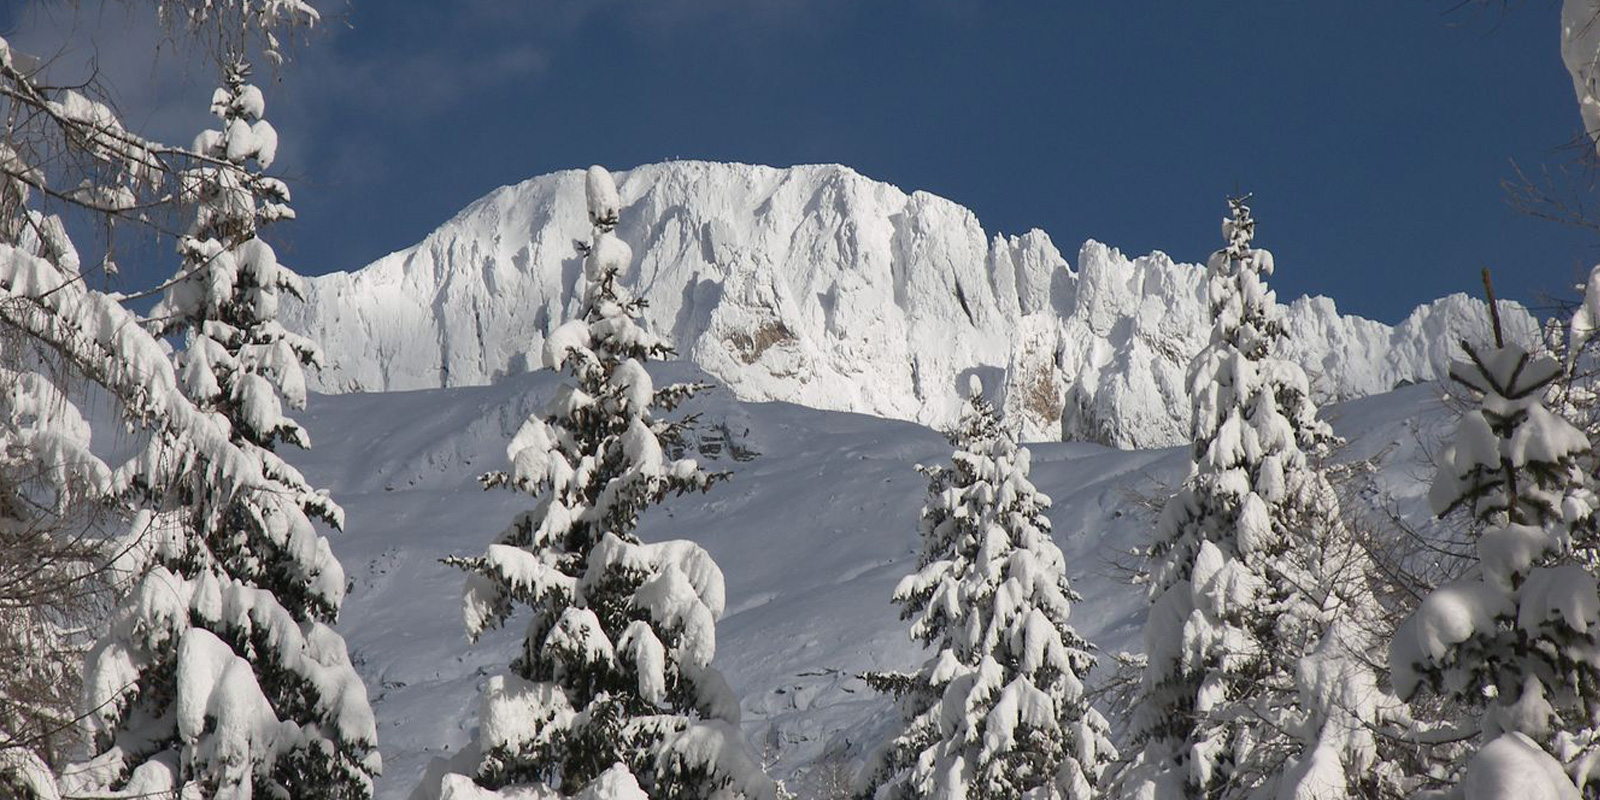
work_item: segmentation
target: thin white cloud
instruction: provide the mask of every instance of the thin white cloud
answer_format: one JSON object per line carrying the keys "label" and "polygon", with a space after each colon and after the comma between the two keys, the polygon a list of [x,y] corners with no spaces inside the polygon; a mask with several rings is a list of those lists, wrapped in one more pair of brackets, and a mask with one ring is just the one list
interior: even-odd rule
{"label": "thin white cloud", "polygon": [[[503,85],[549,79],[553,51],[588,26],[599,24],[643,38],[670,37],[685,26],[728,25],[755,49],[762,38],[816,22],[839,0],[656,0],[647,3],[636,0],[463,0],[406,4],[388,0],[322,0],[323,23],[305,46],[293,48],[281,84],[269,74],[256,76],[268,95],[268,115],[277,122],[325,125],[330,109],[357,109],[410,123],[424,123],[483,92]],[[4,33],[15,48],[50,60],[55,79],[66,84],[97,74],[130,127],[160,140],[185,143],[211,122],[206,109],[217,72],[211,57],[191,42],[174,41],[149,2],[33,0],[14,13],[16,30]],[[358,42],[368,28],[381,27],[395,42]],[[295,155],[294,132],[286,131],[286,162]]]}

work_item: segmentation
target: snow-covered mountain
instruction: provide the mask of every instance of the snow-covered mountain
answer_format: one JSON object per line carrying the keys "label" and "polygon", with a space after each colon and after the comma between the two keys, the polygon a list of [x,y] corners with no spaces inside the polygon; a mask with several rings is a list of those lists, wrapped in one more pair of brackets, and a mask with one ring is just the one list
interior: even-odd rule
{"label": "snow-covered mountain", "polygon": [[[779,403],[744,403],[720,386],[695,398],[683,411],[699,413],[705,424],[691,448],[709,466],[733,475],[707,493],[680,496],[642,516],[639,534],[649,542],[686,537],[706,547],[726,575],[727,611],[718,624],[715,663],[741,697],[745,732],[779,777],[803,798],[825,797],[825,783],[843,777],[894,721],[891,704],[855,676],[864,669],[912,670],[924,657],[889,598],[897,581],[917,566],[919,511],[926,499],[926,481],[912,466],[945,462],[951,448],[934,430],[903,422]],[[460,749],[477,723],[479,689],[520,651],[522,622],[468,644],[460,604],[466,575],[437,561],[445,555],[476,554],[533,501],[524,494],[481,490],[473,476],[505,465],[505,446],[528,412],[549,402],[562,376],[549,371],[508,377],[494,386],[313,398],[303,418],[317,447],[289,455],[316,485],[328,487],[347,511],[347,529],[330,537],[352,585],[339,622],[377,714],[385,771],[377,789],[380,800],[405,798],[430,759]],[[1072,625],[1101,649],[1101,665],[1088,678],[1100,687],[1113,672],[1111,653],[1141,652],[1146,588],[1126,583],[1127,549],[1148,543],[1155,512],[1138,497],[1158,498],[1184,477],[1186,449],[1119,451],[1084,443],[1033,444],[1033,483],[1056,500],[1048,515],[1081,602],[1073,604]],[[1373,460],[1372,487],[1361,496],[1421,527],[1427,518],[1424,455],[1452,425],[1434,383],[1329,407],[1324,414],[1348,441],[1339,461]],[[687,364],[653,365],[659,380],[705,377]]]}
{"label": "snow-covered mountain", "polygon": [[[945,426],[962,405],[958,389],[973,372],[1001,388],[1003,410],[1027,440],[1082,439],[1123,447],[1165,446],[1188,438],[1184,372],[1208,334],[1200,269],[1156,253],[1131,259],[1098,241],[1085,242],[1072,267],[1043,231],[992,237],[963,206],[924,192],[907,193],[841,166],[770,167],[682,161],[640,167],[616,176],[624,205],[619,233],[639,257],[624,282],[649,299],[648,325],[669,333],[681,353],[746,400],[776,400]],[[286,309],[286,323],[323,342],[328,362],[317,387],[330,393],[481,385],[526,370],[549,332],[575,312],[580,257],[574,244],[588,235],[582,172],[566,171],[503,187],[472,204],[418,244],[356,271],[313,278],[306,303]],[[1283,311],[1291,337],[1284,352],[1308,369],[1323,400],[1361,396],[1441,375],[1459,337],[1484,333],[1483,305],[1455,294],[1419,308],[1397,327],[1340,314],[1328,298],[1297,299]],[[1507,314],[1519,340],[1534,336],[1534,320],[1518,307]]]}

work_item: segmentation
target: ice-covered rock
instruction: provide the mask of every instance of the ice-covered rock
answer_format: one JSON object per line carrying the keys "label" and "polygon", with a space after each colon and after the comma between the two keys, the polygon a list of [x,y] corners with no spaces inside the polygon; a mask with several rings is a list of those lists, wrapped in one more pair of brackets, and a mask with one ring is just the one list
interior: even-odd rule
{"label": "ice-covered rock", "polygon": [[1595,23],[1600,17],[1600,0],[1564,0],[1562,7],[1562,21],[1561,54],[1565,65],[1573,81],[1575,94],[1579,102],[1584,129],[1592,140],[1600,133],[1600,26]]}
{"label": "ice-covered rock", "polygon": [[[1098,241],[1083,244],[1074,269],[1042,230],[992,238],[965,207],[924,192],[907,193],[838,165],[770,167],[682,161],[643,166],[617,175],[623,222],[616,233],[639,255],[623,282],[649,299],[646,322],[742,399],[784,401],[945,426],[957,419],[968,377],[980,374],[1024,439],[1087,439],[1123,447],[1161,446],[1187,439],[1184,374],[1210,329],[1200,292],[1203,269],[1155,253],[1132,260]],[[574,247],[589,231],[582,170],[539,177],[491,192],[414,246],[358,270],[311,279],[307,302],[285,309],[286,323],[322,341],[328,365],[317,380],[320,391],[380,391],[483,384],[538,366],[543,341],[576,310],[581,257]],[[1398,327],[1340,314],[1327,298],[1302,298],[1285,307],[1286,354],[1305,366],[1323,400],[1360,396],[1441,375],[1461,333],[1486,331],[1482,304],[1461,294],[1421,307]],[[1519,340],[1533,335],[1534,320],[1518,307],[1506,315]]]}

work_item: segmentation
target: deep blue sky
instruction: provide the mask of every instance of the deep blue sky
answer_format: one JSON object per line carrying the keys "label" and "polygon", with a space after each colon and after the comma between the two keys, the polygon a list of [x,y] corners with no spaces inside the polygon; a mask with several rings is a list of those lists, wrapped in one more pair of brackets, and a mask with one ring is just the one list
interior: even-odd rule
{"label": "deep blue sky", "polygon": [[[1454,0],[1016,2],[831,0],[502,0],[351,0],[349,7],[322,0],[330,21],[268,89],[269,113],[286,142],[277,169],[294,179],[301,220],[278,227],[285,259],[306,274],[353,268],[413,242],[496,185],[596,162],[616,169],[676,157],[778,164],[838,162],[906,189],[931,191],[972,208],[990,232],[1048,231],[1068,257],[1090,236],[1136,254],[1155,249],[1196,262],[1217,246],[1224,196],[1237,188],[1255,192],[1260,242],[1277,254],[1279,295],[1328,294],[1345,310],[1393,322],[1418,303],[1452,291],[1477,291],[1479,268],[1493,267],[1502,294],[1527,301],[1561,293],[1600,256],[1600,236],[1522,216],[1508,207],[1499,182],[1512,176],[1512,159],[1531,172],[1571,165],[1581,120],[1558,51],[1558,2],[1537,0],[1453,9]],[[204,68],[174,69],[170,59],[158,69],[124,68],[118,78],[126,114],[159,136],[186,141],[203,122],[210,81]],[[71,23],[111,61],[138,66],[152,49],[121,11]],[[41,16],[3,4],[0,32],[43,51],[64,25],[59,7]]]}

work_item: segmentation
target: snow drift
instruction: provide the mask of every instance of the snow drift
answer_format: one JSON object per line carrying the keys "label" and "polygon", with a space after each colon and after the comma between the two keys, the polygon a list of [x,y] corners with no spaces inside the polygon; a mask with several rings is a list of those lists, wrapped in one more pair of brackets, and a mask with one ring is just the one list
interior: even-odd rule
{"label": "snow drift", "polygon": [[[1025,440],[1083,439],[1121,447],[1166,446],[1188,439],[1183,375],[1210,330],[1201,294],[1203,267],[1176,263],[1160,252],[1133,259],[1097,241],[1083,244],[1072,267],[1043,231],[991,237],[967,208],[924,192],[907,193],[841,166],[770,167],[683,161],[643,166],[617,176],[624,206],[619,234],[640,256],[623,282],[650,300],[647,323],[672,338],[680,352],[745,400],[771,400],[946,426],[959,414],[966,378],[975,373],[1001,388],[1000,405]],[[582,171],[565,171],[501,188],[475,202],[418,244],[358,270],[312,278],[306,302],[285,308],[285,323],[322,342],[328,363],[315,387],[326,392],[383,391],[478,385],[528,370],[548,334],[577,311],[575,285],[582,261],[575,245],[587,232]],[[1339,314],[1331,299],[1302,297],[1283,309],[1290,337],[1282,352],[1308,370],[1322,401],[1359,397],[1443,375],[1458,338],[1486,332],[1482,303],[1455,294],[1419,308],[1397,327]],[[1523,309],[1510,308],[1510,326],[1521,340],[1532,339],[1537,325]]]}

